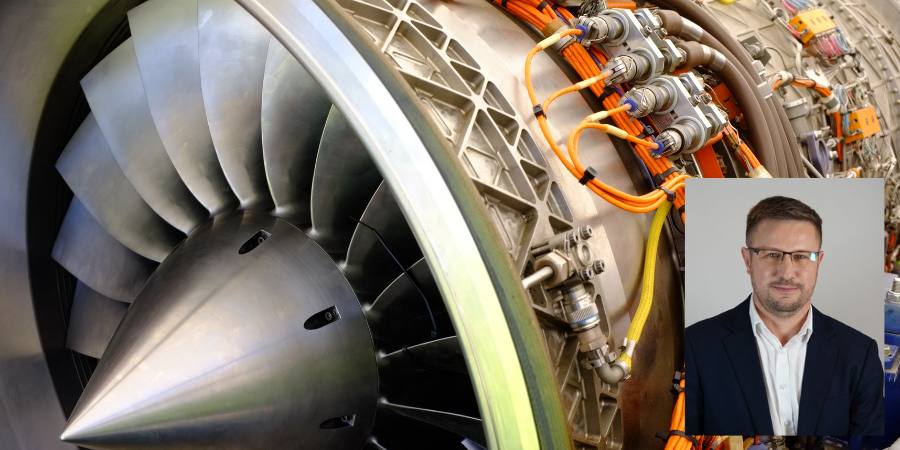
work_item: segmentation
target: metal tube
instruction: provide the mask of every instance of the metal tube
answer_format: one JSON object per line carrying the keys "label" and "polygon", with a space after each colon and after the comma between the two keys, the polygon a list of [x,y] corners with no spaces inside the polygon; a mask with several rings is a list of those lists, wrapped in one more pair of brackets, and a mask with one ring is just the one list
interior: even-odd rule
{"label": "metal tube", "polygon": [[526,277],[522,280],[523,286],[526,290],[553,276],[554,273],[552,268],[548,266],[545,266]]}

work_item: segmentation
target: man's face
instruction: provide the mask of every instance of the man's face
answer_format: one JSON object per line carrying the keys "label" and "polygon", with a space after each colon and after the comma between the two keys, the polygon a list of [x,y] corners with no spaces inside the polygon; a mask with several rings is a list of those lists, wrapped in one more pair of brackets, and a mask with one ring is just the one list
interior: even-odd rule
{"label": "man's face", "polygon": [[[815,261],[796,262],[787,254],[779,261],[743,248],[742,255],[747,272],[750,276],[754,294],[766,311],[777,316],[788,317],[803,309],[810,301],[816,284],[818,269],[825,253],[820,253]],[[808,221],[794,220],[762,220],[749,237],[748,247],[788,252],[803,251],[818,251],[820,247],[820,240],[815,226]]]}

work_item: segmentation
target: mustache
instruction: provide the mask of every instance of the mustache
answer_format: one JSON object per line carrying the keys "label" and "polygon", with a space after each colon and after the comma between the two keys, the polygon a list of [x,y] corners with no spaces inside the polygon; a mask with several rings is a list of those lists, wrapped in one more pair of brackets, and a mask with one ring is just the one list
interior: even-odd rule
{"label": "mustache", "polygon": [[776,286],[784,288],[784,287],[793,288],[802,288],[801,284],[794,283],[792,282],[784,281],[778,280],[780,281],[773,282],[769,284],[770,287],[774,287]]}

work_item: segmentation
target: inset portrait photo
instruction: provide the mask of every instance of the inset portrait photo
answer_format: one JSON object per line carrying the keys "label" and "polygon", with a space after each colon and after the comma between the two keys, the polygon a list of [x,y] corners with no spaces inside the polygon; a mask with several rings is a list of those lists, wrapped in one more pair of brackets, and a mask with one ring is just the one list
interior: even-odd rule
{"label": "inset portrait photo", "polygon": [[690,179],[684,191],[690,206],[690,222],[686,228],[685,255],[685,379],[686,433],[691,435],[836,436],[876,436],[884,434],[883,366],[882,353],[884,334],[884,273],[883,179],[778,179],[762,180]]}

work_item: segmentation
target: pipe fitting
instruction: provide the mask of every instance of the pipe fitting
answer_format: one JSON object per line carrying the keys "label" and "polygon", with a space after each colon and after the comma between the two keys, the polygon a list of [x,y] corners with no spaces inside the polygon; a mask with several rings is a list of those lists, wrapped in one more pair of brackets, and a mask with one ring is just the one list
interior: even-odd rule
{"label": "pipe fitting", "polygon": [[656,12],[663,26],[669,34],[693,41],[699,41],[705,33],[702,27],[690,20],[683,17],[675,11],[661,9]]}
{"label": "pipe fitting", "polygon": [[563,312],[567,322],[574,332],[580,332],[596,326],[600,323],[599,311],[592,295],[588,293],[583,284],[579,283],[568,288],[563,291]]}
{"label": "pipe fitting", "polygon": [[698,66],[705,66],[716,72],[719,72],[724,69],[727,62],[726,56],[714,48],[692,41],[684,41],[677,44],[677,47],[685,53],[685,58],[680,68],[685,69],[692,69]]}
{"label": "pipe fitting", "polygon": [[630,367],[622,361],[617,361],[611,364],[605,364],[595,369],[600,378],[607,384],[616,384],[629,378],[631,374]]}

